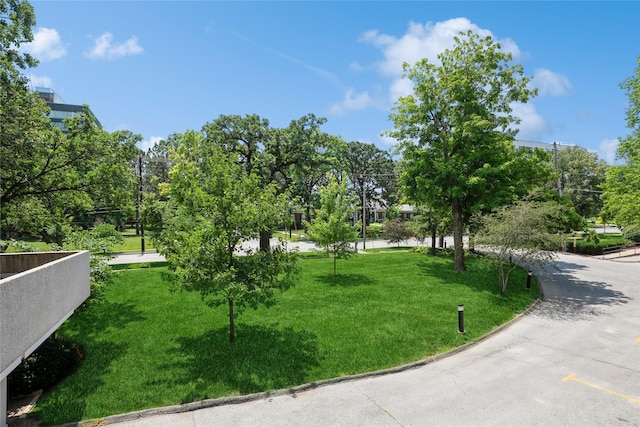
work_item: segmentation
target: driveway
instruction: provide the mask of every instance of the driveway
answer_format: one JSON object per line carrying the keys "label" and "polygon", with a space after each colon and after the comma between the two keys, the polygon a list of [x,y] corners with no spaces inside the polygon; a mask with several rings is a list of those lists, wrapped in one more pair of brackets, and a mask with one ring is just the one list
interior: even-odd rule
{"label": "driveway", "polygon": [[549,268],[537,272],[546,296],[530,313],[500,332],[464,351],[418,368],[390,374],[345,381],[293,393],[263,396],[248,402],[227,404],[181,413],[172,413],[187,407],[162,408],[154,415],[148,412],[104,420],[119,427],[164,426],[418,426],[432,425],[461,426],[507,425],[574,426],[603,425],[640,426],[640,263],[622,263],[570,255],[559,255],[558,270]]}

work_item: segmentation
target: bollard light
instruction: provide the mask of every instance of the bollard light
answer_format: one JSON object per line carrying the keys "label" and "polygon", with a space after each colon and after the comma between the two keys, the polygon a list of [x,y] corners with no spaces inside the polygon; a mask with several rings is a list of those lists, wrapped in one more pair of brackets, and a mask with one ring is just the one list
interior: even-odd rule
{"label": "bollard light", "polygon": [[464,305],[459,303],[458,308],[458,332],[463,334],[465,333],[464,324]]}
{"label": "bollard light", "polygon": [[531,284],[532,272],[528,272],[527,277],[526,285],[526,289],[527,291],[531,289]]}

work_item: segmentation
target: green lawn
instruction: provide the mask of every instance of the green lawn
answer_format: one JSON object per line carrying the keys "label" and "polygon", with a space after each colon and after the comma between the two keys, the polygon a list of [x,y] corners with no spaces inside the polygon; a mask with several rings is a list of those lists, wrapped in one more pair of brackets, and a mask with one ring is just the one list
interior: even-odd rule
{"label": "green lawn", "polygon": [[[332,259],[319,256],[301,258],[301,272],[298,285],[280,296],[278,304],[270,309],[247,310],[238,318],[235,343],[229,344],[226,308],[205,306],[198,293],[172,292],[161,278],[164,268],[122,270],[100,300],[94,300],[62,326],[58,333],[81,344],[86,359],[77,371],[40,399],[35,412],[46,423],[57,424],[107,416],[113,414],[216,397],[245,394],[272,389],[279,389],[314,381],[391,367],[422,359],[474,340],[526,309],[538,296],[536,284],[530,293],[525,291],[526,274],[522,271],[515,272],[506,296],[499,296],[495,268],[485,260],[472,256],[467,257],[468,272],[461,274],[453,273],[452,259],[402,251],[386,253],[367,253],[337,264],[339,275],[335,281],[332,275]],[[465,304],[466,335],[457,333],[457,306]]]}

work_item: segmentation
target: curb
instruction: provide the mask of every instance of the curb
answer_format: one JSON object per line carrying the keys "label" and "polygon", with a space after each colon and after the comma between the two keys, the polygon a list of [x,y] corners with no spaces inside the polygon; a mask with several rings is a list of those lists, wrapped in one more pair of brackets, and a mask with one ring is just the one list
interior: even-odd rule
{"label": "curb", "polygon": [[298,393],[330,385],[402,372],[422,367],[452,356],[467,350],[505,330],[529,314],[545,300],[541,282],[535,274],[534,275],[539,285],[539,297],[532,305],[512,319],[473,341],[466,343],[461,346],[440,354],[435,355],[415,362],[381,370],[313,382],[289,388],[256,393],[246,395],[202,400],[184,404],[148,409],[83,421],[63,424],[57,427],[94,427],[133,421],[156,416],[177,414],[226,405],[238,404],[282,396],[293,396]]}

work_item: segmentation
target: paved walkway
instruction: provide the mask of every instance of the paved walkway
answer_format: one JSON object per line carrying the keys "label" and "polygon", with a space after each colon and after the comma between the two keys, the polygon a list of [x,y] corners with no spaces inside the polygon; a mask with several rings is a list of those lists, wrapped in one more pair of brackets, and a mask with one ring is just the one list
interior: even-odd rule
{"label": "paved walkway", "polygon": [[[154,251],[143,254],[136,253],[120,255],[110,260],[108,263],[113,265],[118,264],[127,264],[147,262],[156,262],[166,260],[163,256]],[[358,249],[366,248],[366,249],[390,247],[397,246],[397,244],[391,244],[387,241],[378,239],[376,240],[367,240],[363,243],[361,239],[358,243]],[[314,242],[299,241],[297,242],[291,242],[287,243],[289,248],[295,248],[302,252],[309,252],[317,249]],[[420,244],[413,238],[399,244],[402,246],[417,246]],[[252,240],[246,243],[246,247],[256,249],[259,244],[259,240]],[[445,237],[445,244],[450,248],[453,244],[453,237]],[[271,244],[274,245],[277,243],[277,239],[272,239]]]}
{"label": "paved walkway", "polygon": [[339,426],[508,425],[610,425],[640,426],[640,263],[623,263],[570,255],[559,255],[558,270],[550,268],[537,272],[546,297],[529,314],[487,339],[454,355],[417,367],[399,372],[342,381],[285,392],[259,395],[249,398],[213,400],[108,418],[95,425],[116,425],[120,427],[164,426],[187,427],[214,426]]}

